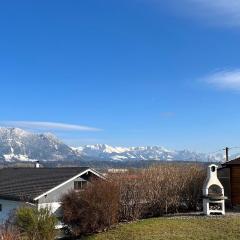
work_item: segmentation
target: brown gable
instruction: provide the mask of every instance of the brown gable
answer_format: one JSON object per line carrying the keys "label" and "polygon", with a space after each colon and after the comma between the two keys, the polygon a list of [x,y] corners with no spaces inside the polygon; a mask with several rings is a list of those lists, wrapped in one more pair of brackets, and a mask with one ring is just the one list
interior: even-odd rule
{"label": "brown gable", "polygon": [[232,165],[240,165],[240,157],[229,161],[222,164],[223,167],[226,167]]}

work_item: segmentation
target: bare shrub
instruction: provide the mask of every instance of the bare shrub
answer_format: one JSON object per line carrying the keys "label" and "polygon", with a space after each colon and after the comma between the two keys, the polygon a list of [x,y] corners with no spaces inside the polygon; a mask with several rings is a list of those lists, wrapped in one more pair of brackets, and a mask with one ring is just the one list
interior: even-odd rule
{"label": "bare shrub", "polygon": [[176,165],[163,164],[131,172],[118,174],[113,174],[109,177],[112,181],[95,181],[83,191],[77,192],[72,192],[64,196],[62,203],[63,211],[64,215],[63,220],[72,230],[76,235],[101,231],[120,221],[128,221],[145,217],[160,216],[169,213],[175,213],[181,211],[185,211],[196,210],[201,193],[204,176],[203,166],[195,164]]}
{"label": "bare shrub", "polygon": [[202,194],[202,189],[204,181],[206,177],[206,169],[202,166],[196,164],[194,165],[189,165],[187,169],[186,167],[183,171],[185,178],[184,188],[183,188],[181,201],[185,204],[187,210],[199,210],[199,201]]}
{"label": "bare shrub", "polygon": [[155,216],[163,214],[165,212],[167,212],[169,207],[173,205],[176,201],[176,198],[178,198],[177,188],[175,184],[172,180],[173,174],[174,169],[164,165],[165,166],[160,166],[152,167],[148,169],[144,170],[144,177],[143,186],[145,194],[145,197],[148,208],[147,214],[151,216]]}
{"label": "bare shrub", "polygon": [[144,193],[142,187],[142,182],[141,180],[142,176],[141,172],[134,172],[136,173],[126,174],[121,174],[116,177],[115,175],[113,179],[119,186],[120,195],[119,202],[119,217],[120,221],[126,221],[137,219],[141,217],[142,215],[142,208],[144,197]]}
{"label": "bare shrub", "polygon": [[196,210],[197,202],[199,201],[199,197],[201,193],[201,190],[204,177],[203,170],[199,165],[168,165],[163,165],[155,166],[144,170],[144,179],[143,183],[147,206],[148,208],[147,214],[151,216],[158,216],[167,213],[174,213],[184,209],[187,210]]}
{"label": "bare shrub", "polygon": [[114,181],[119,184],[120,192],[120,197],[119,201],[120,205],[120,220],[131,220],[143,217],[158,216],[168,213],[175,213],[181,211],[188,211],[197,209],[205,176],[202,165],[196,164],[186,164],[182,165],[176,164],[163,164],[161,165],[152,166],[146,169],[138,170],[131,172],[113,176]]}
{"label": "bare shrub", "polygon": [[20,240],[20,234],[18,230],[14,226],[10,226],[10,225],[5,224],[0,226],[0,240]]}
{"label": "bare shrub", "polygon": [[62,201],[63,215],[63,219],[64,223],[71,227],[73,233],[77,236],[83,234],[95,232],[102,231],[108,228],[112,225],[118,222],[119,200],[119,189],[117,185],[113,182],[107,181],[94,181],[83,191],[75,192],[71,192],[63,197]]}

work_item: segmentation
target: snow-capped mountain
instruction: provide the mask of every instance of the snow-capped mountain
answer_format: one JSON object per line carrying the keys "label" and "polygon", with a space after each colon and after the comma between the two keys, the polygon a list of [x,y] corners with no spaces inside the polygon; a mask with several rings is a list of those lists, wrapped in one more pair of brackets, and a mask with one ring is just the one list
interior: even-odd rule
{"label": "snow-capped mountain", "polygon": [[198,153],[187,150],[182,150],[178,151],[174,150],[169,150],[165,148],[157,146],[137,147],[115,147],[104,144],[87,145],[77,148],[72,148],[60,141],[57,137],[50,133],[40,134],[33,133],[17,128],[0,128],[0,162],[29,161],[39,160],[48,162],[53,161],[90,161],[133,161],[144,160],[175,161],[179,160],[192,161],[223,161],[223,154],[213,155],[209,155],[202,153]]}
{"label": "snow-capped mountain", "polygon": [[174,150],[169,150],[165,148],[157,146],[135,147],[128,147],[130,148],[122,147],[115,147],[104,144],[97,144],[95,145],[88,145],[81,147],[77,148],[73,148],[80,156],[90,158],[104,160],[116,161],[133,160],[152,160],[175,161],[221,161],[224,159],[223,154],[213,155],[209,155],[202,153],[197,153],[192,151],[186,150],[182,150],[178,151]]}
{"label": "snow-capped mountain", "polygon": [[76,158],[76,153],[70,147],[63,143],[59,140],[53,135],[49,133],[43,134],[39,134],[28,132],[18,128],[0,128],[0,161],[12,162],[16,160],[25,161],[31,161],[35,160],[48,161],[63,160]]}

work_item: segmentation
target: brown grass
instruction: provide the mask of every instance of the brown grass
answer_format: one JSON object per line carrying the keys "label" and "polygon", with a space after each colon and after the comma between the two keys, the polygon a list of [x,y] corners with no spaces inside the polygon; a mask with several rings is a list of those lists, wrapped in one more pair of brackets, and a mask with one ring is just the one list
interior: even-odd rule
{"label": "brown grass", "polygon": [[167,218],[165,217],[148,219],[129,224],[124,224],[120,225],[116,228],[105,233],[102,233],[87,237],[83,238],[85,240],[227,240],[240,240],[240,217],[233,216],[231,217],[189,217]]}

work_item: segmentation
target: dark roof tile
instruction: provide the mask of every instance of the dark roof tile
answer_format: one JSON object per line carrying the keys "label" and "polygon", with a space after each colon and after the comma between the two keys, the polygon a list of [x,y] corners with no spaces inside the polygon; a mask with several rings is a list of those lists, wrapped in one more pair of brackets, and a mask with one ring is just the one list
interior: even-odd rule
{"label": "dark roof tile", "polygon": [[28,201],[32,202],[34,198],[35,198],[53,188],[73,177],[83,172],[90,168],[86,167],[79,167],[77,168],[4,168],[0,170],[0,198],[5,199],[20,201]]}
{"label": "dark roof tile", "polygon": [[240,157],[229,161],[222,164],[222,166],[236,165],[240,165]]}

